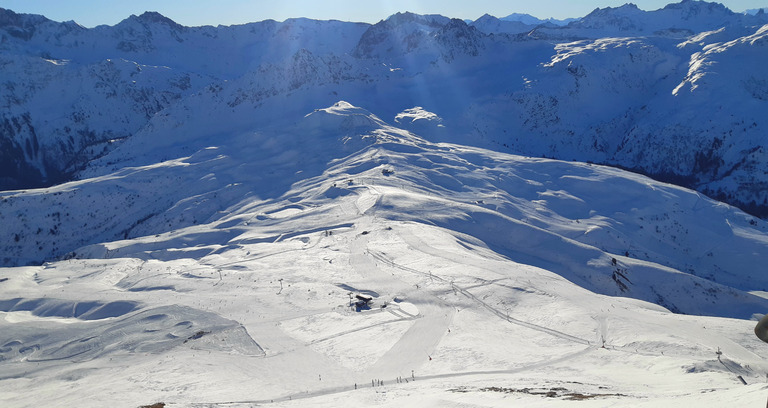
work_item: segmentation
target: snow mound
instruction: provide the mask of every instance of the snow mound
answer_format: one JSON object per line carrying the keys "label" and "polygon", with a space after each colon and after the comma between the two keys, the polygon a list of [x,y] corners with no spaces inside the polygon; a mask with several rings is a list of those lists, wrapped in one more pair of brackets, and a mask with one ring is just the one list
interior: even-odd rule
{"label": "snow mound", "polygon": [[[79,314],[79,307],[88,303],[69,303],[53,300],[37,301],[18,299],[12,307],[9,301],[2,302],[3,307],[9,315],[30,308],[32,313],[39,317],[71,315],[84,320],[63,325],[49,319],[39,319],[32,324],[27,323],[29,330],[14,331],[15,335],[4,340],[4,344],[0,345],[0,360],[9,362],[21,360],[35,362],[66,361],[90,361],[108,355],[132,353],[162,353],[177,347],[188,347],[249,355],[262,355],[263,351],[239,324],[211,313],[180,306],[164,306],[145,309],[134,313],[129,310],[137,305],[127,302],[111,302],[97,308],[96,312]],[[4,378],[15,376],[12,372],[6,372]]]}
{"label": "snow mound", "polygon": [[443,120],[437,114],[427,111],[419,106],[404,110],[395,116],[395,122],[399,124],[414,124],[418,121],[419,123],[424,122],[431,122],[433,121],[440,122]]}

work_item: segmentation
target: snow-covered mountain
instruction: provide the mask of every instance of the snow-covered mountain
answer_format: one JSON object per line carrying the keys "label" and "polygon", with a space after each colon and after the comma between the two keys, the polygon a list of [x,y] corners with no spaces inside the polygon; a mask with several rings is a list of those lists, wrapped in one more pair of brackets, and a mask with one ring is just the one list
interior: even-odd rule
{"label": "snow-covered mountain", "polygon": [[509,21],[500,19],[489,14],[485,14],[470,24],[474,27],[484,33],[489,34],[499,33],[510,34],[515,34],[528,33],[538,26],[540,24],[529,24],[523,21],[513,20]]}
{"label": "snow-covered mountain", "polygon": [[517,33],[504,29],[514,23],[486,15],[472,24],[442,16],[399,13],[374,25],[301,19],[226,27],[184,27],[152,11],[94,30],[0,9],[1,116],[0,267],[0,406],[137,406],[162,402],[168,407],[297,406],[543,406],[591,403],[595,406],[746,406],[764,403],[768,348],[753,335],[754,319],[768,311],[768,222],[742,211],[765,215],[768,174],[765,142],[766,16],[735,14],[718,4],[686,0],[649,13],[629,6],[601,9],[561,27],[546,22]]}
{"label": "snow-covered mountain", "polygon": [[755,15],[761,13],[761,12],[764,13],[767,11],[768,11],[766,8],[759,8],[757,9],[749,9],[745,11],[745,14]]}
{"label": "snow-covered mountain", "polygon": [[[4,406],[31,406],[54,398],[65,403],[93,395],[85,405],[165,402],[172,406],[256,404],[310,397],[312,405],[329,406],[328,397],[365,401],[383,391],[389,396],[372,404],[418,403],[413,392],[428,400],[486,399],[487,388],[514,382],[565,401],[571,393],[631,404],[645,400],[664,405],[670,401],[697,402],[702,389],[719,388],[709,399],[762,401],[765,350],[751,333],[751,316],[768,308],[768,299],[754,295],[768,286],[761,268],[768,253],[768,223],[695,192],[610,167],[518,156],[457,144],[433,143],[385,122],[366,110],[342,101],[304,115],[278,115],[279,107],[266,108],[273,119],[240,132],[170,134],[176,144],[162,147],[148,139],[130,146],[133,138],[100,159],[112,163],[131,163],[133,155],[171,154],[182,146],[200,146],[187,156],[127,167],[45,189],[3,193],[0,216],[9,235],[2,252],[20,263],[59,250],[71,250],[63,259],[33,266],[0,269],[0,345]],[[634,377],[604,379],[601,371],[643,372],[653,360],[653,371],[642,374],[642,390]],[[539,397],[509,388],[510,397],[533,404]],[[371,298],[372,305],[350,306],[353,295]],[[752,385],[736,395],[737,375]],[[399,118],[430,116],[413,108]],[[312,90],[298,89],[293,96],[304,100]],[[674,393],[654,384],[676,383]],[[212,377],[199,382],[200,369]],[[232,386],[246,381],[258,387]]]}
{"label": "snow-covered mountain", "polygon": [[367,24],[294,19],[279,23],[271,21],[228,27],[183,27],[156,13],[150,12],[128,18],[113,27],[102,26],[89,30],[71,22],[57,23],[40,16],[19,14],[0,8],[0,62],[3,68],[0,155],[3,159],[0,187],[5,189],[24,188],[47,185],[69,179],[89,160],[100,155],[116,141],[136,133],[154,115],[182,98],[220,81],[235,79],[263,68],[262,64],[286,61],[300,50],[309,49],[321,54],[332,53],[341,54],[355,45]]}
{"label": "snow-covered mountain", "polygon": [[[46,185],[77,176],[83,165],[149,124],[155,114],[187,104],[189,98],[213,88],[241,94],[227,103],[290,92],[301,84],[311,86],[352,81],[368,84],[367,93],[348,88],[343,95],[305,104],[304,108],[328,105],[341,98],[362,102],[378,115],[390,118],[405,109],[420,105],[444,119],[441,129],[423,130],[442,139],[495,148],[507,147],[514,153],[617,165],[690,187],[761,215],[766,212],[765,190],[760,188],[764,175],[762,113],[765,108],[762,40],[768,16],[737,14],[716,3],[688,0],[653,11],[643,11],[632,5],[597,10],[565,26],[537,26],[485,16],[470,25],[444,17],[399,13],[374,25],[300,19],[281,22],[267,21],[231,27],[183,27],[156,13],[132,16],[113,27],[83,28],[73,23],[56,23],[41,16],[21,15],[3,9],[1,22],[4,80],[2,123],[3,187],[18,188]],[[275,86],[275,74],[292,83]]]}
{"label": "snow-covered mountain", "polygon": [[576,18],[561,20],[551,18],[542,20],[527,14],[514,13],[505,17],[499,18],[485,14],[470,24],[486,34],[498,33],[513,34],[527,33],[540,26],[549,27],[555,27],[564,26],[579,19]]}
{"label": "snow-covered mountain", "polygon": [[542,35],[549,35],[565,38],[591,38],[625,36],[666,36],[676,38],[683,38],[702,32],[715,30],[725,27],[749,27],[766,24],[768,17],[763,14],[748,14],[736,13],[719,3],[695,0],[684,0],[679,3],[673,3],[655,11],[645,11],[630,3],[617,7],[598,8],[586,16],[563,27],[542,27],[540,31]]}
{"label": "snow-covered mountain", "polygon": [[530,25],[539,25],[548,23],[560,26],[566,25],[574,21],[578,20],[578,18],[568,18],[560,20],[561,19],[548,18],[543,20],[528,14],[520,13],[514,13],[500,18],[500,20],[513,22],[515,21]]}

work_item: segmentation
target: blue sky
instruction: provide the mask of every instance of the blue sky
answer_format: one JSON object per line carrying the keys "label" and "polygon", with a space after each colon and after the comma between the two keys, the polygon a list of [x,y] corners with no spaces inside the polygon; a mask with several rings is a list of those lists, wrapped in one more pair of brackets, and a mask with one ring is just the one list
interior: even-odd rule
{"label": "blue sky", "polygon": [[[157,11],[179,23],[187,26],[210,25],[230,25],[272,19],[280,21],[293,17],[306,17],[316,19],[333,19],[374,23],[398,11],[410,11],[422,14],[440,14],[450,17],[473,20],[485,13],[501,17],[517,12],[530,14],[540,18],[554,17],[559,19],[584,16],[597,7],[616,7],[630,1],[626,0],[485,0],[459,1],[437,0],[216,0],[0,0],[0,6],[21,13],[41,14],[55,21],[73,20],[87,27],[103,24],[113,25],[133,14],[140,14],[145,11]],[[736,12],[768,6],[768,0],[726,0],[720,2]],[[641,0],[633,2],[642,9],[655,10],[678,0]]]}

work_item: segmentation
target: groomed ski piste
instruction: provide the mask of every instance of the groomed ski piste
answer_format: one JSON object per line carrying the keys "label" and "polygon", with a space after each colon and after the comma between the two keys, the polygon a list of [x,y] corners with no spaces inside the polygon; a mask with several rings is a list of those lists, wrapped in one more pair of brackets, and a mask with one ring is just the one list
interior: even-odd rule
{"label": "groomed ski piste", "polygon": [[[73,249],[66,256],[35,266],[0,268],[0,405],[7,407],[60,406],[143,406],[162,402],[167,407],[339,406],[584,407],[635,406],[641,407],[762,406],[768,396],[768,347],[753,335],[755,320],[768,310],[764,265],[768,264],[768,224],[698,193],[621,170],[583,163],[517,156],[464,145],[432,142],[396,126],[405,116],[431,117],[419,106],[386,120],[344,101],[296,115],[271,112],[274,120],[246,131],[217,133],[206,138],[192,132],[140,133],[92,165],[81,180],[44,189],[2,192],[0,212],[4,229],[27,232],[19,241]],[[171,144],[193,152],[179,157]],[[17,256],[33,258],[35,247]]]}

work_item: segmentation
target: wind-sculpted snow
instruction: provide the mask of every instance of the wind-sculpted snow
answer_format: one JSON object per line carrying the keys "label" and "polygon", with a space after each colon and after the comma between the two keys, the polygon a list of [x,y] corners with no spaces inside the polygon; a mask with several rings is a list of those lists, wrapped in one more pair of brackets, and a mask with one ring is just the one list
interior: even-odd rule
{"label": "wind-sculpted snow", "polygon": [[[0,363],[10,367],[13,362],[25,361],[37,363],[44,362],[83,362],[101,358],[112,353],[161,353],[176,347],[190,347],[200,350],[218,350],[254,355],[264,354],[261,349],[241,326],[214,314],[179,306],[168,306],[153,308],[134,313],[118,310],[122,305],[105,304],[101,309],[112,309],[115,313],[108,312],[96,317],[87,315],[71,317],[89,322],[80,322],[53,318],[49,316],[70,317],[62,314],[41,314],[32,312],[35,317],[28,317],[23,314],[25,304],[35,300],[18,299],[18,304],[9,308],[8,301],[0,302],[0,310],[5,311],[7,320],[27,327],[0,335]],[[0,379],[12,378],[18,373],[4,370]],[[71,305],[57,304],[60,308],[68,306],[74,310],[83,303]],[[46,304],[58,302],[50,298]],[[97,321],[108,318],[115,320]]]}
{"label": "wind-sculpted snow", "polygon": [[[677,94],[685,91],[694,92],[701,87],[705,88],[724,87],[723,80],[710,85],[710,78],[727,73],[729,83],[735,80],[741,83],[743,89],[757,99],[766,100],[765,85],[758,72],[766,60],[765,52],[756,51],[768,46],[768,25],[764,25],[755,32],[733,40],[706,44],[701,51],[693,54],[689,63],[689,71],[684,81],[677,86],[672,93]],[[706,90],[710,94],[714,93],[713,90]],[[740,69],[730,65],[738,65]],[[745,79],[736,80],[740,77]]]}

